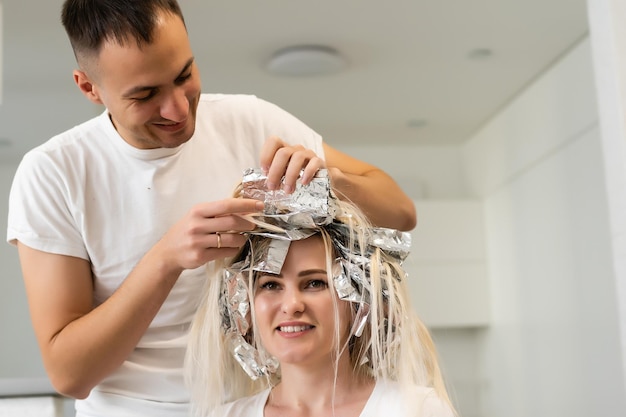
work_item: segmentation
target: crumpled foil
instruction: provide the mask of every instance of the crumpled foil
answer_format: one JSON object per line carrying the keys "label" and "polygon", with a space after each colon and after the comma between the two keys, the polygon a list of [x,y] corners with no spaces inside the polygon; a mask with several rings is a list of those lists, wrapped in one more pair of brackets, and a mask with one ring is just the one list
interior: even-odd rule
{"label": "crumpled foil", "polygon": [[260,254],[256,258],[259,260],[254,264],[252,269],[255,271],[268,273],[276,275],[280,273],[283,264],[286,258],[290,244],[290,240],[285,240],[273,239],[270,243],[265,252]]}
{"label": "crumpled foil", "polygon": [[258,350],[245,340],[242,335],[235,332],[230,332],[226,334],[234,357],[247,374],[254,380],[274,372],[278,369],[279,364],[275,358],[269,358],[263,360]]}
{"label": "crumpled foil", "polygon": [[298,178],[294,192],[289,194],[281,189],[275,190],[268,190],[266,186],[267,176],[259,169],[250,168],[244,172],[241,197],[256,199],[265,202],[264,216],[267,222],[288,230],[298,228],[311,228],[331,223],[335,216],[337,210],[335,197],[332,191],[327,169],[320,169],[308,185],[304,186]]}
{"label": "crumpled foil", "polygon": [[370,244],[383,250],[402,261],[404,261],[410,252],[411,240],[411,233],[399,231],[395,229],[381,228],[373,228],[371,240]]}
{"label": "crumpled foil", "polygon": [[[247,285],[247,278],[250,271],[279,274],[292,241],[308,238],[323,228],[331,235],[338,256],[333,273],[333,282],[339,298],[357,304],[356,319],[352,328],[352,334],[359,338],[368,319],[371,288],[369,279],[371,264],[371,255],[376,247],[402,263],[408,255],[411,243],[411,234],[387,228],[370,228],[368,242],[355,242],[350,235],[350,229],[337,219],[339,213],[337,199],[332,190],[327,170],[321,169],[310,183],[305,186],[298,179],[294,193],[288,194],[281,190],[269,191],[266,186],[266,177],[261,170],[251,168],[244,172],[242,187],[242,197],[256,199],[265,202],[264,214],[253,218],[258,227],[247,234],[268,237],[273,240],[264,252],[255,253],[253,260],[248,252],[245,259],[226,269],[223,274],[221,303],[223,327],[236,360],[253,380],[276,371],[279,366],[275,358],[262,356],[249,339],[250,292]],[[396,275],[396,280],[405,278]],[[387,297],[385,288],[382,296]]]}

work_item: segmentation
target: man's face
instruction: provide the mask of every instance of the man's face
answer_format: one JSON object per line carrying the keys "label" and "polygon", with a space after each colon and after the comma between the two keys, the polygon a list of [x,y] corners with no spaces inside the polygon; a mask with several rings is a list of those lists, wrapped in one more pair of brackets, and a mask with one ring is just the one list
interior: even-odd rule
{"label": "man's face", "polygon": [[91,78],[95,99],[105,105],[118,132],[130,145],[143,149],[176,147],[189,140],[195,131],[196,114],[201,88],[199,73],[195,63],[187,33],[183,23],[178,16],[163,13],[156,28],[154,42],[139,48],[133,40],[124,45],[120,45],[114,42],[106,42],[93,66]]}

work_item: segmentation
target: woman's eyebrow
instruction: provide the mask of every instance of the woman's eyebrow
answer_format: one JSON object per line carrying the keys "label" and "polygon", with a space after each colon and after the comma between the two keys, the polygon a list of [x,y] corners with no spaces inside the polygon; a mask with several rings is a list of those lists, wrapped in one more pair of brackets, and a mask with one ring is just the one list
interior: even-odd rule
{"label": "woman's eyebrow", "polygon": [[261,272],[263,273],[259,274],[259,278],[282,278],[282,276],[280,273],[276,274],[268,272]]}
{"label": "woman's eyebrow", "polygon": [[299,271],[298,276],[304,276],[318,274],[327,274],[327,271],[324,269],[311,269],[307,270]]}

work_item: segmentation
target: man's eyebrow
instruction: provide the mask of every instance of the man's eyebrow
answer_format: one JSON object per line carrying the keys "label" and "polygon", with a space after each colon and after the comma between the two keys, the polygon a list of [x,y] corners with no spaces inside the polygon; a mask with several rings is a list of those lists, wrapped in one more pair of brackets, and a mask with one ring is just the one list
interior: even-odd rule
{"label": "man's eyebrow", "polygon": [[[122,96],[127,98],[142,92],[149,91],[153,90],[157,88],[157,86],[136,86],[125,92]],[[191,57],[180,72],[176,77],[176,79],[180,78],[183,74],[187,72],[192,65],[194,61],[194,57]]]}

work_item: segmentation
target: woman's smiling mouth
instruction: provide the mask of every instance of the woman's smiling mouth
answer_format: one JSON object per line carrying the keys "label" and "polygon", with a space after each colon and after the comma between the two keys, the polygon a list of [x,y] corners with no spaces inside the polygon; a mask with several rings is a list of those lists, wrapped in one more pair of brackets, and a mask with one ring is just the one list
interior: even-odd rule
{"label": "woman's smiling mouth", "polygon": [[315,326],[309,325],[300,325],[298,326],[279,326],[276,330],[286,333],[292,333],[301,332],[312,329]]}

